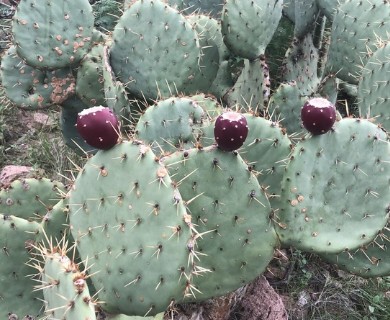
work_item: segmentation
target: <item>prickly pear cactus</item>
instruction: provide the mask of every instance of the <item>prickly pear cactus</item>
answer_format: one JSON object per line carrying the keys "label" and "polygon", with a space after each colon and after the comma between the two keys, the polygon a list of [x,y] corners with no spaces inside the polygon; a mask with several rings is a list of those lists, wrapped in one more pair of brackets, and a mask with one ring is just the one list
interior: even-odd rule
{"label": "prickly pear cactus", "polygon": [[276,237],[269,215],[271,210],[269,202],[260,187],[256,178],[242,159],[237,153],[220,151],[215,145],[204,149],[191,149],[179,152],[162,159],[176,183],[191,214],[197,233],[195,234],[191,261],[193,268],[193,287],[189,289],[191,294],[185,301],[198,301],[225,294],[244,285],[252,280],[265,269],[273,255],[276,244]]}
{"label": "prickly pear cactus", "polygon": [[24,60],[17,55],[15,46],[11,46],[2,58],[1,63],[0,73],[5,92],[8,98],[20,108],[33,110],[46,108],[55,104],[59,104],[75,94],[75,79],[70,69],[65,68],[51,71],[46,71],[37,69],[26,64]]}
{"label": "prickly pear cactus", "polygon": [[336,253],[346,250],[353,250],[372,241],[386,224],[389,214],[390,196],[389,179],[390,173],[388,163],[390,155],[390,144],[386,139],[386,133],[367,120],[359,119],[345,118],[335,124],[334,130],[320,136],[314,136],[298,143],[291,156],[282,184],[279,215],[280,221],[276,229],[280,239],[285,245],[292,245],[302,250],[323,253]]}
{"label": "prickly pear cactus", "polygon": [[61,182],[52,180],[45,178],[27,178],[22,180],[15,180],[7,187],[0,189],[0,213],[6,215],[14,215],[22,219],[42,221],[47,212],[51,210],[62,198],[65,194],[65,187]]}
{"label": "prickly pear cactus", "polygon": [[189,275],[187,242],[190,238],[190,230],[185,222],[186,212],[178,190],[174,188],[166,168],[158,163],[150,148],[134,141],[121,143],[106,151],[100,151],[93,157],[89,159],[77,178],[70,194],[69,205],[71,209],[70,220],[72,234],[77,242],[77,248],[83,261],[87,261],[90,266],[91,279],[98,293],[98,299],[104,301],[102,308],[109,312],[143,316],[156,314],[165,310],[173,302],[183,298]]}
{"label": "prickly pear cactus", "polygon": [[129,92],[141,98],[152,99],[159,97],[170,97],[178,92],[182,92],[185,86],[199,71],[199,61],[201,54],[198,35],[189,22],[183,15],[160,0],[139,0],[131,4],[121,17],[113,33],[112,44],[110,51],[111,64],[115,74],[125,85]]}
{"label": "prickly pear cactus", "polygon": [[40,225],[36,222],[27,220],[11,215],[5,215],[0,213],[0,243],[2,250],[0,269],[0,315],[2,319],[7,319],[8,314],[14,314],[20,319],[27,315],[35,317],[41,316],[43,312],[42,292],[32,291],[39,278],[36,271],[31,265],[35,264],[35,260],[29,261],[35,257],[31,254],[34,248],[36,237],[40,231]]}
{"label": "prickly pear cactus", "polygon": [[338,78],[353,84],[357,84],[363,68],[371,54],[375,51],[375,47],[377,39],[389,39],[388,30],[390,22],[390,2],[381,0],[364,0],[356,2],[355,0],[345,0],[338,8],[334,16],[331,35],[331,41],[328,53],[326,69],[326,73],[337,73]]}
{"label": "prickly pear cactus", "polygon": [[221,20],[222,24],[222,32],[225,43],[231,52],[241,57],[251,60],[255,59],[265,52],[265,48],[271,40],[274,33],[277,27],[282,14],[282,0],[273,1],[263,0],[247,1],[227,0],[223,7],[223,11]]}
{"label": "prickly pear cactus", "polygon": [[332,264],[336,264],[339,268],[362,277],[382,277],[390,275],[390,265],[389,238],[390,240],[389,224],[387,224],[385,228],[369,243],[354,250],[349,250],[336,254],[321,254],[322,258]]}
{"label": "prickly pear cactus", "polygon": [[382,43],[380,48],[372,55],[363,69],[362,75],[359,83],[357,99],[360,113],[363,117],[373,118],[375,122],[383,126],[385,130],[390,131],[390,84],[389,80],[390,66],[390,42]]}
{"label": "prickly pear cactus", "polygon": [[44,298],[46,310],[45,311],[47,319],[81,319],[96,320],[94,302],[89,292],[86,280],[88,275],[85,271],[80,270],[80,267],[72,259],[67,256],[67,248],[60,248],[55,247],[51,248],[42,248],[41,254],[43,259],[44,265],[40,266],[39,271],[42,278],[42,283],[36,287],[42,290]]}
{"label": "prickly pear cactus", "polygon": [[152,150],[158,155],[175,151],[178,148],[183,148],[186,143],[191,143],[195,144],[195,139],[198,129],[206,118],[205,112],[195,101],[188,98],[172,98],[163,100],[152,106],[150,106],[140,118],[136,126],[135,130],[137,138],[151,145]]}
{"label": "prickly pear cactus", "polygon": [[24,59],[29,65],[41,68],[48,68],[55,69],[60,68],[78,63],[90,49],[94,18],[92,8],[88,0],[64,0],[61,5],[57,5],[57,1],[51,0],[43,0],[38,2],[34,0],[25,0],[20,2],[14,15],[12,29],[17,50],[18,55]]}

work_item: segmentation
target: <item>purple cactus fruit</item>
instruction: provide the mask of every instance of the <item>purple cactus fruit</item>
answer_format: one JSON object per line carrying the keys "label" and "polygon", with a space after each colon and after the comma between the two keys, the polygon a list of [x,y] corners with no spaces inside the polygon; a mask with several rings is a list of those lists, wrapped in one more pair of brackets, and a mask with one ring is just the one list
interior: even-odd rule
{"label": "purple cactus fruit", "polygon": [[232,151],[237,149],[241,147],[245,141],[248,134],[248,130],[247,121],[245,117],[241,114],[236,112],[228,111],[218,116],[215,122],[214,133],[215,139],[219,148],[224,151]]}
{"label": "purple cactus fruit", "polygon": [[86,143],[95,148],[106,150],[111,148],[117,143],[119,131],[119,122],[115,114],[109,108],[101,106],[96,106],[91,108],[85,109],[78,114],[77,122],[76,124],[77,130]]}
{"label": "purple cactus fruit", "polygon": [[320,135],[325,133],[329,131],[332,127],[335,122],[336,118],[336,108],[331,102],[326,99],[322,98],[312,98],[305,103],[301,110],[301,117],[303,125],[306,129],[314,135]]}

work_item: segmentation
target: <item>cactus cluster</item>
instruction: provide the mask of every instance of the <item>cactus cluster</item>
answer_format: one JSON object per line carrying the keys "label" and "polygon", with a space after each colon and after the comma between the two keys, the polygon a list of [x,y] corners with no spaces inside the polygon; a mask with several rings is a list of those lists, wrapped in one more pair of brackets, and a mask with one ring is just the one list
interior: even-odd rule
{"label": "cactus cluster", "polygon": [[[89,158],[67,191],[61,184],[43,178],[15,182],[0,191],[0,240],[5,258],[0,268],[0,297],[0,318],[9,315],[39,317],[45,314],[48,319],[95,319],[101,314],[128,320],[157,315],[178,303],[197,302],[228,293],[250,282],[265,270],[276,248],[290,246],[314,253],[350,272],[368,277],[390,275],[388,247],[390,202],[389,81],[389,43],[390,2],[381,0],[341,1],[262,0],[248,1],[177,1],[147,0],[126,1],[110,33],[93,29],[93,9],[87,0],[44,1],[22,0],[13,19],[14,43],[0,60],[2,84],[9,99],[20,108],[33,110],[60,105],[60,124],[66,144]],[[345,118],[336,98],[341,88],[350,88],[348,94],[355,92],[356,105]],[[277,67],[279,83],[273,83],[269,52],[284,57]],[[278,34],[287,34],[292,40],[285,53]],[[279,27],[291,26],[290,32],[278,32]]]}

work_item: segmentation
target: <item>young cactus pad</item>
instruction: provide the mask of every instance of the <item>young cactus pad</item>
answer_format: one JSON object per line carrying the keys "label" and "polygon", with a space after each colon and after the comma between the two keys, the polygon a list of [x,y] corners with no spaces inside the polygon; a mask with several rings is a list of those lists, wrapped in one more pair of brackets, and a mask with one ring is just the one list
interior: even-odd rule
{"label": "young cactus pad", "polygon": [[276,229],[280,239],[285,245],[292,245],[301,250],[322,253],[337,253],[347,249],[353,250],[371,241],[382,229],[386,225],[389,213],[390,195],[389,181],[390,171],[390,144],[386,139],[386,133],[368,120],[347,118],[335,123],[335,129],[323,135],[313,136],[297,144],[290,158],[282,184],[279,215],[280,223]]}
{"label": "young cactus pad", "polygon": [[142,316],[156,314],[165,310],[171,302],[183,299],[187,281],[186,274],[191,273],[187,269],[188,255],[187,242],[190,238],[190,230],[184,220],[186,212],[179,193],[174,187],[165,167],[159,164],[150,148],[137,142],[123,142],[108,150],[99,152],[88,161],[78,176],[70,193],[69,203],[71,232],[77,243],[78,250],[83,261],[87,261],[90,266],[91,279],[98,293],[98,299],[104,301],[102,308],[108,312]]}

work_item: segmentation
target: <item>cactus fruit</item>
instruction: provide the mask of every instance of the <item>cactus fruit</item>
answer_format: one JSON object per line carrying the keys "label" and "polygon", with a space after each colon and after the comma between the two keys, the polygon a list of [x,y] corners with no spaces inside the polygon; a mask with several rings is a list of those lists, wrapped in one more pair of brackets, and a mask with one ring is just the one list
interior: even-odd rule
{"label": "cactus fruit", "polygon": [[238,149],[243,145],[248,134],[248,127],[246,118],[241,114],[237,112],[231,111],[226,111],[217,117],[215,123],[214,128],[214,132],[215,140],[219,148],[224,151],[232,151]]}
{"label": "cactus fruit", "polygon": [[85,109],[89,108],[82,100],[75,95],[71,98],[67,100],[61,105],[60,122],[61,130],[63,138],[67,146],[73,149],[77,153],[81,155],[90,154],[95,152],[97,149],[87,144],[83,138],[80,135],[76,127],[78,113]]}
{"label": "cactus fruit", "polygon": [[106,150],[113,147],[118,141],[120,129],[119,126],[119,121],[111,109],[101,106],[89,108],[78,113],[78,116],[76,124],[77,129],[81,136],[86,142],[88,144],[98,149]]}
{"label": "cactus fruit", "polygon": [[386,224],[388,219],[390,193],[389,184],[390,168],[388,164],[390,157],[390,144],[386,139],[386,133],[368,120],[345,118],[335,123],[335,129],[323,135],[312,136],[296,144],[291,156],[283,180],[278,215],[280,219],[276,229],[280,239],[285,245],[292,245],[301,250],[322,253],[338,253],[344,250],[353,250],[373,240]]}
{"label": "cactus fruit", "polygon": [[181,300],[184,296],[185,288],[191,284],[186,276],[190,274],[187,264],[189,254],[187,243],[191,236],[189,228],[184,220],[187,214],[179,192],[174,186],[165,167],[156,162],[156,157],[149,147],[135,141],[121,143],[106,151],[100,151],[88,160],[76,179],[69,197],[71,232],[76,242],[81,259],[89,262],[91,274],[96,273],[91,279],[98,293],[98,298],[105,302],[100,306],[107,312],[143,316],[156,314],[165,310],[172,302]]}
{"label": "cactus fruit", "polygon": [[76,64],[81,60],[90,48],[93,29],[94,15],[93,17],[92,8],[88,0],[64,0],[61,5],[57,5],[55,0],[43,0],[38,2],[34,0],[26,0],[20,2],[14,15],[12,29],[17,50],[18,55],[24,59],[30,65],[39,68],[44,68],[57,69]]}
{"label": "cactus fruit", "polygon": [[331,102],[324,98],[312,98],[306,102],[303,106],[301,110],[301,117],[303,125],[309,132],[315,135],[323,134],[327,132],[331,129],[334,124],[336,120],[336,108]]}

